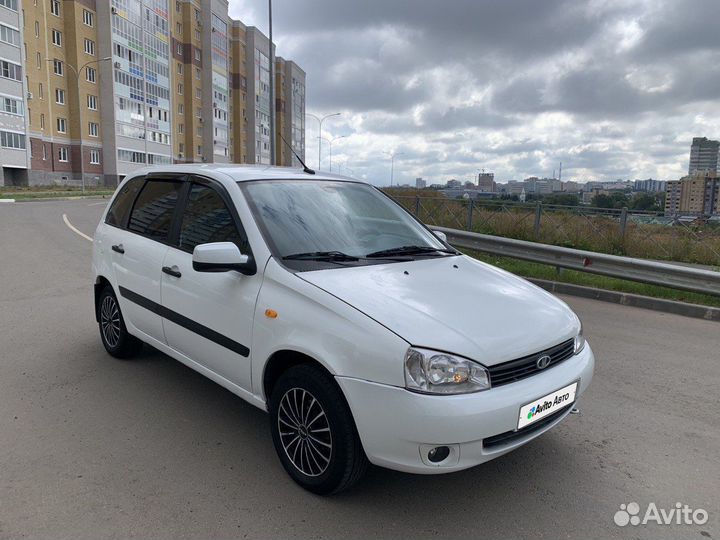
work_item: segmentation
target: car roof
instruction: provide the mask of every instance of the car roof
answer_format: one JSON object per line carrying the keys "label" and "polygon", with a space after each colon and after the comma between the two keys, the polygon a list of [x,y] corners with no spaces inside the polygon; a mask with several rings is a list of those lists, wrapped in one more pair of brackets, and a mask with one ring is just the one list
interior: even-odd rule
{"label": "car roof", "polygon": [[314,175],[305,172],[300,168],[271,166],[267,165],[213,164],[192,164],[162,165],[147,167],[134,171],[130,176],[135,176],[152,174],[173,173],[195,174],[209,176],[223,182],[239,182],[255,180],[275,180],[279,179],[286,180],[318,180],[364,182],[364,181],[341,175],[318,171]]}

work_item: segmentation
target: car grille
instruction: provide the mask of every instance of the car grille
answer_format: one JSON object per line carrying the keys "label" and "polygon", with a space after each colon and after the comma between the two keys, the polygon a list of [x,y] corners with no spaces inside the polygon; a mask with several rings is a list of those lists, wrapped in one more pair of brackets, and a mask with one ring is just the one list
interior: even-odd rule
{"label": "car grille", "polygon": [[490,376],[491,387],[495,387],[514,382],[536,374],[540,370],[536,364],[539,358],[546,355],[550,357],[550,362],[544,370],[556,365],[573,356],[574,348],[574,339],[570,339],[558,345],[548,349],[525,357],[489,367],[487,368]]}
{"label": "car grille", "polygon": [[506,432],[490,437],[483,439],[483,448],[490,449],[510,444],[517,440],[525,437],[532,433],[537,431],[550,424],[554,421],[558,419],[574,406],[574,402],[555,412],[523,428]]}

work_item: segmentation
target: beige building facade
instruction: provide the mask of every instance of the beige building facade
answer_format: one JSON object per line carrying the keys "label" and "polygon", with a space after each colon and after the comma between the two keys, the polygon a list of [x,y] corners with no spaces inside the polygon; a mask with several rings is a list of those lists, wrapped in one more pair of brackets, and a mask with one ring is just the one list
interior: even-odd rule
{"label": "beige building facade", "polygon": [[[0,132],[8,131],[2,138],[3,183],[24,184],[98,184],[113,185],[135,170],[148,164],[226,162],[270,164],[269,85],[272,79],[269,64],[270,42],[260,31],[228,17],[228,0],[0,0],[0,24],[16,31],[17,35],[0,27],[0,58],[14,59],[0,74],[0,104],[8,96],[7,114],[0,110]],[[275,62],[282,71],[276,78],[276,124],[285,130],[283,135],[304,158],[305,74],[294,62]],[[277,147],[276,164],[292,163]]]}

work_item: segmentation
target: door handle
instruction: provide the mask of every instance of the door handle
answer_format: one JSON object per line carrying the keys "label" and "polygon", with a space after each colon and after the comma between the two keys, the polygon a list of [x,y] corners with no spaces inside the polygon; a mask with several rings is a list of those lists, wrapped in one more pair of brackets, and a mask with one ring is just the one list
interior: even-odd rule
{"label": "door handle", "polygon": [[112,245],[111,248],[114,251],[120,254],[124,254],[125,252],[124,248],[122,244],[117,244],[119,245]]}
{"label": "door handle", "polygon": [[180,278],[182,274],[181,273],[174,265],[174,267],[170,267],[164,266],[163,268],[162,266],[162,271],[167,274],[177,278]]}

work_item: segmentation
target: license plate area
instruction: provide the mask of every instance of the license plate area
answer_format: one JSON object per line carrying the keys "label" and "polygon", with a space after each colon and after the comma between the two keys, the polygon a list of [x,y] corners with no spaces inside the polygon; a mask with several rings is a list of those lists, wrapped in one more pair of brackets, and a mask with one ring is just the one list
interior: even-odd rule
{"label": "license plate area", "polygon": [[534,400],[524,405],[520,408],[517,429],[521,429],[538,421],[569,405],[575,401],[579,381],[575,381],[569,385]]}

